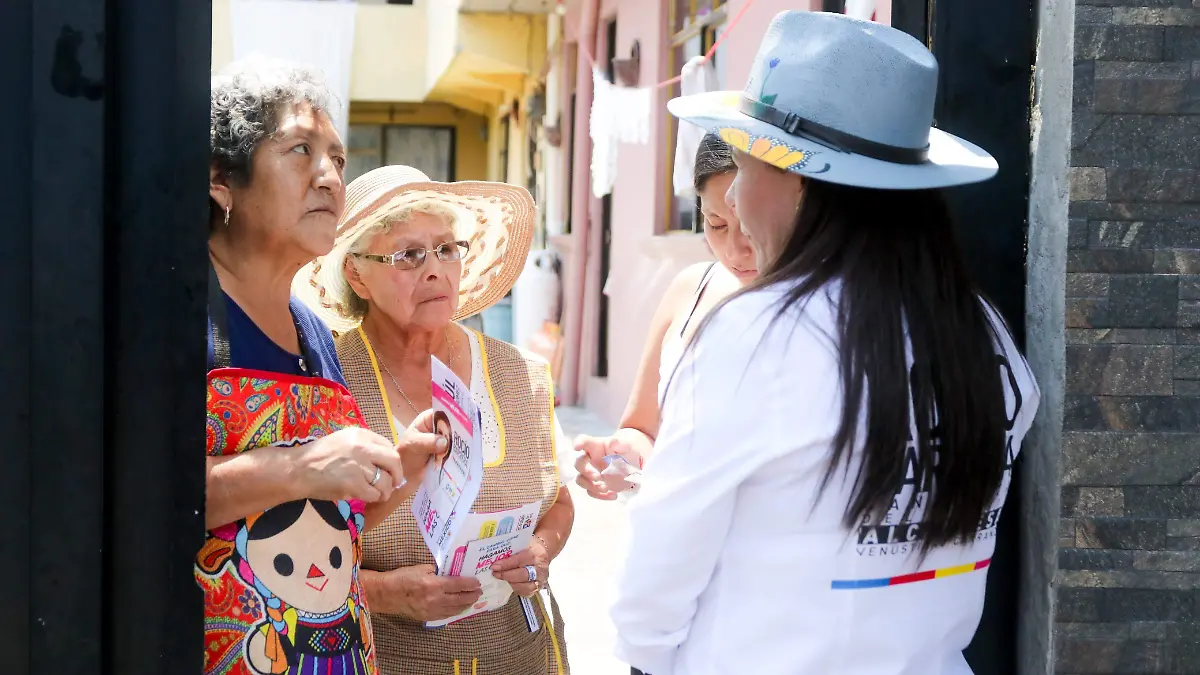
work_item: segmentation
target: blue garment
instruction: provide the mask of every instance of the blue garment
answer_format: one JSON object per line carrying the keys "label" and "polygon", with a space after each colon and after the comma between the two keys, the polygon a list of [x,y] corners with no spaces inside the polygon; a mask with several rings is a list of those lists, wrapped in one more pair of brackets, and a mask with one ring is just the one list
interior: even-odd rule
{"label": "blue garment", "polygon": [[[226,293],[222,292],[227,308],[227,330],[230,347],[230,367],[252,369],[291,375],[320,377],[346,385],[331,332],[314,312],[295,297],[291,298],[289,306],[296,323],[300,340],[310,360],[307,373],[301,367],[301,356],[287,351],[271,340]],[[212,318],[210,312],[208,325],[207,356],[208,370],[214,369]]]}

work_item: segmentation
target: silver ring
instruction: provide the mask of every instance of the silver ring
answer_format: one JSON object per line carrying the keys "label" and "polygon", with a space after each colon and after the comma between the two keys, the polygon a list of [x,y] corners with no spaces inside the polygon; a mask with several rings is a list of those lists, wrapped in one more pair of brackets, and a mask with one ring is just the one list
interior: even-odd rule
{"label": "silver ring", "polygon": [[532,583],[537,581],[537,570],[535,566],[531,565],[524,566],[528,576],[528,582]]}
{"label": "silver ring", "polygon": [[369,482],[369,486],[373,486],[380,480],[382,473],[380,468],[377,465],[375,468],[375,473],[373,479]]}

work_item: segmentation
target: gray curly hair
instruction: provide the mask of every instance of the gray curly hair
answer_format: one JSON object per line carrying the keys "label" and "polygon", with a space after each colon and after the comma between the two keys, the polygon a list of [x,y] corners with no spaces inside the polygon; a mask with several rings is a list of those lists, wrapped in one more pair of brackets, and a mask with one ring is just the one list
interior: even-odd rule
{"label": "gray curly hair", "polygon": [[230,64],[211,78],[210,162],[233,183],[244,186],[250,179],[250,158],[261,142],[276,132],[283,112],[296,104],[307,103],[315,109],[332,115],[338,102],[328,87],[321,71],[299,64],[257,56],[252,56]]}

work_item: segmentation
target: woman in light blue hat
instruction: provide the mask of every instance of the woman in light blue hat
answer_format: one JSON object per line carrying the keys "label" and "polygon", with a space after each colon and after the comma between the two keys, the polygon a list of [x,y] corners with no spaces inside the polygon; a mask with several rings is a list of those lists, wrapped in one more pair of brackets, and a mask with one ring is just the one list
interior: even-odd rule
{"label": "woman in light blue hat", "polygon": [[1040,391],[1001,317],[974,284],[958,248],[941,188],[987,180],[998,171],[986,151],[932,127],[938,63],[922,44],[896,29],[835,14],[784,11],[767,30],[745,91],[704,94],[670,101],[671,113],[719,135],[734,147],[739,172],[726,196],[754,250],[760,278],[726,300],[703,321],[667,385],[655,453],[645,467],[641,492],[630,504],[630,545],[612,614],[618,633],[618,655],[651,675],[836,673],[840,675],[969,675],[962,653],[978,626],[997,525],[1011,479],[1011,467],[1036,412]]}

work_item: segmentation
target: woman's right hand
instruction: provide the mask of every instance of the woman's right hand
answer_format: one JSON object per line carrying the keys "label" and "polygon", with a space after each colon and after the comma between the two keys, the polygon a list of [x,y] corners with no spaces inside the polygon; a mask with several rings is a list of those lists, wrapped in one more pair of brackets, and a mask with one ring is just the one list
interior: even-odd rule
{"label": "woman's right hand", "polygon": [[483,595],[479,581],[473,577],[439,577],[433,564],[401,567],[387,572],[366,572],[375,578],[369,587],[371,612],[398,615],[414,621],[425,622],[450,618],[471,607]]}
{"label": "woman's right hand", "polygon": [[435,433],[433,410],[426,410],[415,417],[406,430],[398,448],[403,461],[406,481],[412,484],[419,484],[423,477],[425,469],[430,459],[440,459],[449,449],[447,440]]}
{"label": "woman's right hand", "polygon": [[620,492],[611,490],[601,473],[606,467],[605,457],[615,455],[623,457],[634,467],[642,467],[643,457],[627,443],[616,437],[594,437],[581,435],[576,438],[575,449],[579,453],[574,466],[578,472],[576,483],[585,490],[590,497],[601,500],[612,501],[618,498]]}
{"label": "woman's right hand", "polygon": [[[305,488],[304,495],[314,498],[332,501],[356,499],[368,502],[387,501],[394,489],[400,486],[404,472],[400,454],[392,443],[375,433],[363,428],[352,427],[340,430],[330,435],[295,448],[297,473]],[[378,468],[378,479],[374,479]]]}

